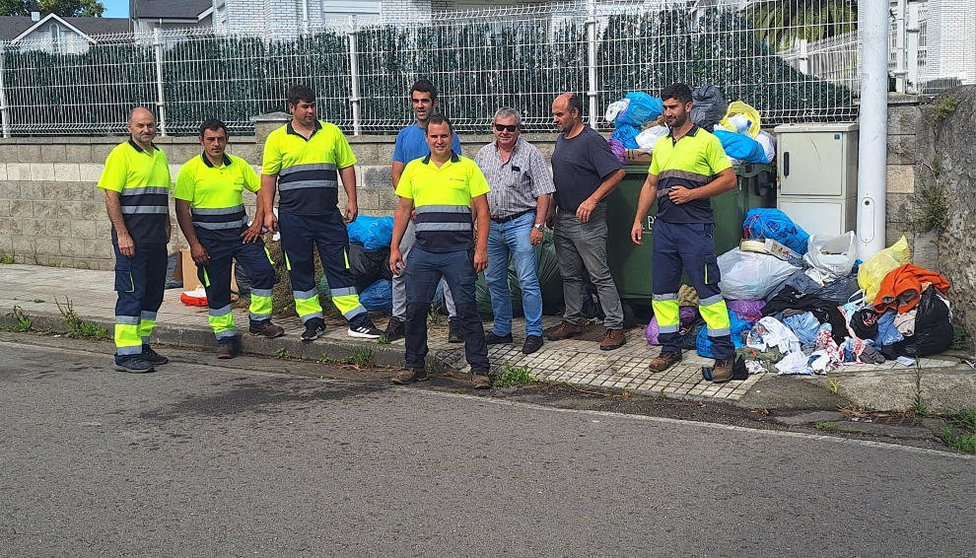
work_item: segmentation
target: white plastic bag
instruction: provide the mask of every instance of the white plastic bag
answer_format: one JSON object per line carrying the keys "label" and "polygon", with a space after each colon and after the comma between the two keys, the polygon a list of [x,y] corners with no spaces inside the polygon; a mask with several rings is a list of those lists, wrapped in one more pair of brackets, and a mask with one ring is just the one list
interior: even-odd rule
{"label": "white plastic bag", "polygon": [[798,269],[787,262],[769,254],[741,251],[738,247],[718,256],[717,260],[721,275],[719,286],[725,298],[743,300],[758,300],[764,298]]}
{"label": "white plastic bag", "polygon": [[661,138],[669,134],[669,129],[665,126],[654,126],[644,130],[636,136],[635,140],[640,148],[649,152],[651,152],[656,142]]}
{"label": "white plastic bag", "polygon": [[811,268],[806,271],[807,275],[822,285],[824,285],[849,274],[857,257],[856,240],[854,231],[850,231],[844,235],[832,237],[817,235],[811,235],[808,241],[808,250],[803,259]]}
{"label": "white plastic bag", "polygon": [[607,122],[614,122],[617,115],[626,111],[630,103],[630,99],[626,98],[610,103],[607,108],[604,116]]}
{"label": "white plastic bag", "polygon": [[762,147],[766,156],[767,162],[768,163],[772,162],[775,158],[776,152],[776,148],[775,137],[767,131],[760,131],[755,139]]}

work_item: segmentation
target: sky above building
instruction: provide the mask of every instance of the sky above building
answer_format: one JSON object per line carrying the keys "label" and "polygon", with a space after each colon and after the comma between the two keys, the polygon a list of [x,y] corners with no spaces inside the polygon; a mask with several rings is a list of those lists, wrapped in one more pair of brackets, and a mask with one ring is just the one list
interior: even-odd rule
{"label": "sky above building", "polygon": [[105,7],[105,11],[102,17],[123,18],[127,18],[129,14],[129,0],[102,0],[102,3]]}

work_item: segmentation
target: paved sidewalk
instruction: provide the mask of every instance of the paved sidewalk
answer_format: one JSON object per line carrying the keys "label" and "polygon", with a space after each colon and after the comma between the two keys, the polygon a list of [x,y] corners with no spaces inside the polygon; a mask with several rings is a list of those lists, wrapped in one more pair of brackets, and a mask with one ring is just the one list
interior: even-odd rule
{"label": "paved sidewalk", "polygon": [[[603,330],[595,323],[584,338],[550,342],[534,355],[524,355],[520,352],[525,322],[516,319],[514,326],[515,344],[490,346],[489,356],[496,372],[507,366],[526,366],[537,380],[564,383],[591,389],[617,390],[679,398],[738,402],[751,392],[750,403],[755,405],[757,388],[762,382],[786,382],[794,379],[759,373],[744,381],[735,381],[717,385],[702,379],[700,368],[713,362],[687,350],[682,362],[665,373],[653,374],[646,369],[649,362],[660,350],[645,343],[642,327],[628,330],[626,346],[613,351],[599,351],[598,339]],[[7,316],[16,305],[33,318],[56,325],[62,316],[57,305],[69,302],[80,317],[110,328],[114,318],[114,272],[13,264],[0,265],[0,316]],[[342,358],[353,354],[357,347],[369,347],[379,365],[402,366],[403,341],[385,344],[347,337],[344,325],[332,323],[326,335],[314,343],[304,345],[299,339],[302,327],[297,318],[275,320],[287,330],[284,337],[272,340],[243,335],[244,350],[255,354],[280,355],[283,349],[289,356],[307,359]],[[880,365],[852,365],[830,375],[864,401],[891,401],[891,405],[904,404],[906,387],[916,371],[892,362]],[[215,342],[207,323],[207,308],[188,307],[179,301],[180,289],[168,289],[159,313],[156,334],[159,342],[208,350],[214,348]],[[922,370],[949,370],[961,383],[941,387],[946,397],[958,399],[960,408],[976,398],[976,386],[967,372],[972,372],[955,357],[941,355],[918,361]],[[435,369],[469,372],[461,345],[447,344],[445,325],[432,325],[430,335],[430,347]],[[246,331],[247,309],[235,309],[235,320]],[[559,323],[560,317],[545,316],[545,327]],[[826,382],[822,376],[804,380],[823,386]],[[896,384],[900,391],[894,399],[889,393]]]}

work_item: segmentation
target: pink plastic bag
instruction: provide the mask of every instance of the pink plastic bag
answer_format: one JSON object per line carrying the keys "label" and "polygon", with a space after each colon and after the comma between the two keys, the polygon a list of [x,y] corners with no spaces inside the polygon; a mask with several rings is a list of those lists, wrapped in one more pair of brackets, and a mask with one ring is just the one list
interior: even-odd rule
{"label": "pink plastic bag", "polygon": [[740,319],[747,322],[752,326],[763,317],[762,310],[766,304],[766,300],[727,300],[726,303],[729,311],[733,312]]}
{"label": "pink plastic bag", "polygon": [[[682,329],[689,327],[695,322],[698,312],[695,307],[687,306],[679,308],[679,319]],[[645,337],[649,345],[660,345],[658,338],[659,336],[659,326],[655,316],[650,321],[645,330]]]}

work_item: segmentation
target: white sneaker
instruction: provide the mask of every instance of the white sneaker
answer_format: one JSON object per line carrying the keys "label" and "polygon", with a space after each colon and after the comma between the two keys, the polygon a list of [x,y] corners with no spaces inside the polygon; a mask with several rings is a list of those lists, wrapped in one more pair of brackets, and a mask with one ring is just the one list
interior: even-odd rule
{"label": "white sneaker", "polygon": [[351,337],[370,339],[377,339],[383,336],[384,332],[371,324],[367,326],[360,326],[356,328],[350,327],[346,333]]}

